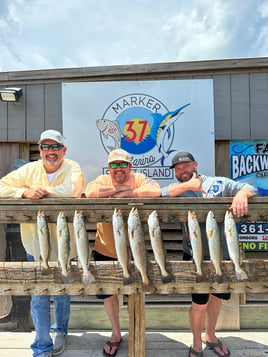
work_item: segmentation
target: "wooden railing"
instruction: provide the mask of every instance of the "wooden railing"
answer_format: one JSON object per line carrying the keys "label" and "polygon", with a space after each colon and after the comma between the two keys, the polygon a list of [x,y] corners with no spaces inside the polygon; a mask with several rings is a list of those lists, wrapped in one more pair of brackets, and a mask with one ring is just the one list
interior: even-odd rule
{"label": "wooden railing", "polygon": [[[141,357],[145,356],[145,302],[145,295],[143,291],[140,276],[133,263],[131,271],[135,281],[132,285],[124,286],[122,282],[122,270],[118,262],[91,262],[90,269],[96,279],[94,283],[87,285],[82,284],[81,280],[82,270],[73,262],[72,270],[73,282],[69,284],[63,284],[61,278],[61,270],[56,262],[51,262],[52,273],[45,276],[40,262],[0,262],[0,288],[1,294],[16,295],[56,295],[67,294],[72,295],[121,294],[129,294],[128,306],[129,310],[129,356]],[[193,209],[196,213],[200,222],[204,222],[209,210],[213,211],[218,222],[223,222],[226,210],[231,206],[232,198],[215,198],[211,199],[195,198],[159,198],[137,199],[64,199],[43,199],[39,200],[17,199],[0,199],[0,222],[9,223],[29,223],[36,222],[37,211],[41,210],[45,212],[49,222],[55,222],[60,211],[64,212],[68,221],[72,222],[75,210],[82,210],[86,223],[107,222],[111,221],[114,208],[120,208],[126,221],[132,206],[138,207],[142,222],[146,223],[149,215],[153,210],[157,210],[160,222],[169,223],[186,222],[188,211]],[[221,284],[214,282],[214,269],[210,261],[203,261],[203,269],[207,280],[198,284],[196,280],[195,266],[192,262],[180,261],[167,261],[167,267],[175,277],[173,282],[166,284],[162,284],[158,265],[153,261],[149,261],[149,275],[151,282],[151,288],[148,294],[177,294],[215,292],[227,292],[242,293],[249,292],[268,293],[268,260],[253,259],[243,261],[242,267],[248,273],[248,280],[242,281],[236,281],[233,265],[231,261],[222,261],[222,270],[226,280]],[[253,198],[249,200],[249,213],[238,220],[245,221],[268,221],[268,198]]]}

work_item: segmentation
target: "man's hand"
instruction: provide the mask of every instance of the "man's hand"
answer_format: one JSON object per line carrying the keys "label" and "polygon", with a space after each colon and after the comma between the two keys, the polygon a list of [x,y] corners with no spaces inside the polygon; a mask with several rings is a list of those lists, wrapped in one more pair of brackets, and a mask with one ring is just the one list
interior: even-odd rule
{"label": "man's hand", "polygon": [[181,182],[176,184],[170,185],[168,189],[170,197],[175,197],[180,195],[187,191],[199,191],[205,194],[208,193],[202,189],[202,181],[199,175],[198,176],[196,172],[193,172],[193,174],[192,178],[187,181]]}
{"label": "man's hand", "polygon": [[248,212],[248,197],[252,197],[253,195],[251,191],[247,189],[241,189],[241,190],[237,192],[233,199],[232,204],[229,208],[229,209],[233,210],[233,212],[237,217],[241,217],[242,216]]}
{"label": "man's hand", "polygon": [[122,185],[117,185],[119,186],[115,186],[116,190],[116,192],[111,196],[114,198],[121,198],[136,197],[134,193],[134,188],[133,190],[130,186]]}
{"label": "man's hand", "polygon": [[24,192],[22,196],[24,198],[35,199],[39,199],[49,194],[47,190],[39,187],[31,187],[25,191]]}
{"label": "man's hand", "polygon": [[187,183],[189,186],[188,190],[193,191],[199,191],[206,194],[207,192],[202,189],[202,181],[200,176],[195,172],[193,172],[193,176],[192,177]]}

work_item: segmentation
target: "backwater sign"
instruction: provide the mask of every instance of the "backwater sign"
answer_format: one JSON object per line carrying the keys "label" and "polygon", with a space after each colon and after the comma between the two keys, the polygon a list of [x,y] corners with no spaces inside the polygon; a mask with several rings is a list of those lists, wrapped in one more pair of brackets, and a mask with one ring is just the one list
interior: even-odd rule
{"label": "backwater sign", "polygon": [[[230,160],[231,178],[238,181],[247,182],[258,188],[259,196],[268,196],[268,141],[232,141],[230,144]],[[239,222],[237,225],[239,232],[239,239],[242,245],[242,249],[246,251],[268,251],[268,222]]]}
{"label": "backwater sign", "polygon": [[94,179],[99,175],[107,173],[107,158],[110,151],[119,147],[130,153],[133,166],[133,171],[142,173],[149,177],[157,180],[162,187],[175,181],[173,170],[169,168],[173,156],[179,151],[189,151],[195,156],[199,163],[199,170],[209,175],[214,175],[214,122],[213,81],[208,79],[200,80],[177,80],[143,81],[100,82],[66,83],[62,85],[63,103],[63,134],[66,140],[67,156],[79,162],[86,177],[86,183]]}

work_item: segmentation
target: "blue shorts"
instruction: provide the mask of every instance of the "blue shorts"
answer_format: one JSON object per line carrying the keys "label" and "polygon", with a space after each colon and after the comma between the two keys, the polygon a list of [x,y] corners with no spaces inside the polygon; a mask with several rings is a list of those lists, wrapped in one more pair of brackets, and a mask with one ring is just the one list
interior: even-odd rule
{"label": "blue shorts", "polygon": [[[116,261],[117,259],[115,258],[109,257],[101,254],[95,251],[94,250],[93,255],[94,261]],[[110,297],[114,295],[106,295],[102,294],[98,294],[95,296],[99,299],[105,299]]]}
{"label": "blue shorts", "polygon": [[[192,294],[192,301],[197,304],[199,305],[203,305],[208,303],[209,297],[210,294]],[[214,296],[224,300],[228,300],[231,298],[231,294],[229,293],[213,293]],[[186,261],[192,260],[192,256],[184,252],[183,255],[183,260]]]}

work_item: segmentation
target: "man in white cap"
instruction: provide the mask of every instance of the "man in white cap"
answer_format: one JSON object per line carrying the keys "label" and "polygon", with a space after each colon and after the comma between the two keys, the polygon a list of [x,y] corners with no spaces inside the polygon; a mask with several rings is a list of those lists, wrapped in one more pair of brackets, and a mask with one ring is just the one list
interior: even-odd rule
{"label": "man in white cap", "polygon": [[[85,193],[86,197],[110,197],[117,198],[140,197],[160,197],[160,187],[157,182],[148,178],[144,175],[140,173],[135,173],[131,172],[132,166],[130,156],[127,152],[121,149],[117,149],[110,152],[108,159],[108,164],[109,174],[105,175],[101,175],[87,185]],[[104,300],[104,306],[112,326],[112,335],[106,342],[103,349],[103,354],[110,356],[115,356],[122,340],[119,319],[119,303],[117,295],[98,295],[97,297]],[[106,260],[117,260],[117,256],[115,246],[112,223],[110,222],[97,223],[94,259],[99,261]]]}
{"label": "man in white cap", "polygon": [[[81,195],[84,183],[84,177],[79,165],[77,162],[64,158],[67,149],[64,144],[64,140],[61,133],[55,130],[45,130],[40,137],[39,143],[40,160],[28,163],[4,176],[0,181],[0,197],[39,199],[45,197],[80,197]],[[33,353],[33,357],[47,357],[60,354],[65,349],[65,339],[68,332],[68,325],[70,313],[70,297],[67,295],[59,295],[54,297],[55,324],[51,327],[54,332],[53,341],[50,335],[50,296],[32,296],[31,303],[31,313],[36,332],[35,339],[31,346]],[[35,223],[24,223],[20,225],[21,229],[21,238],[29,261],[39,261],[40,254],[37,231],[37,227]],[[49,260],[55,262],[58,258],[56,223],[49,223],[50,239],[50,244],[51,248]],[[70,229],[71,237],[71,247],[70,258],[76,257],[76,253],[75,242],[73,238],[72,229]]]}

